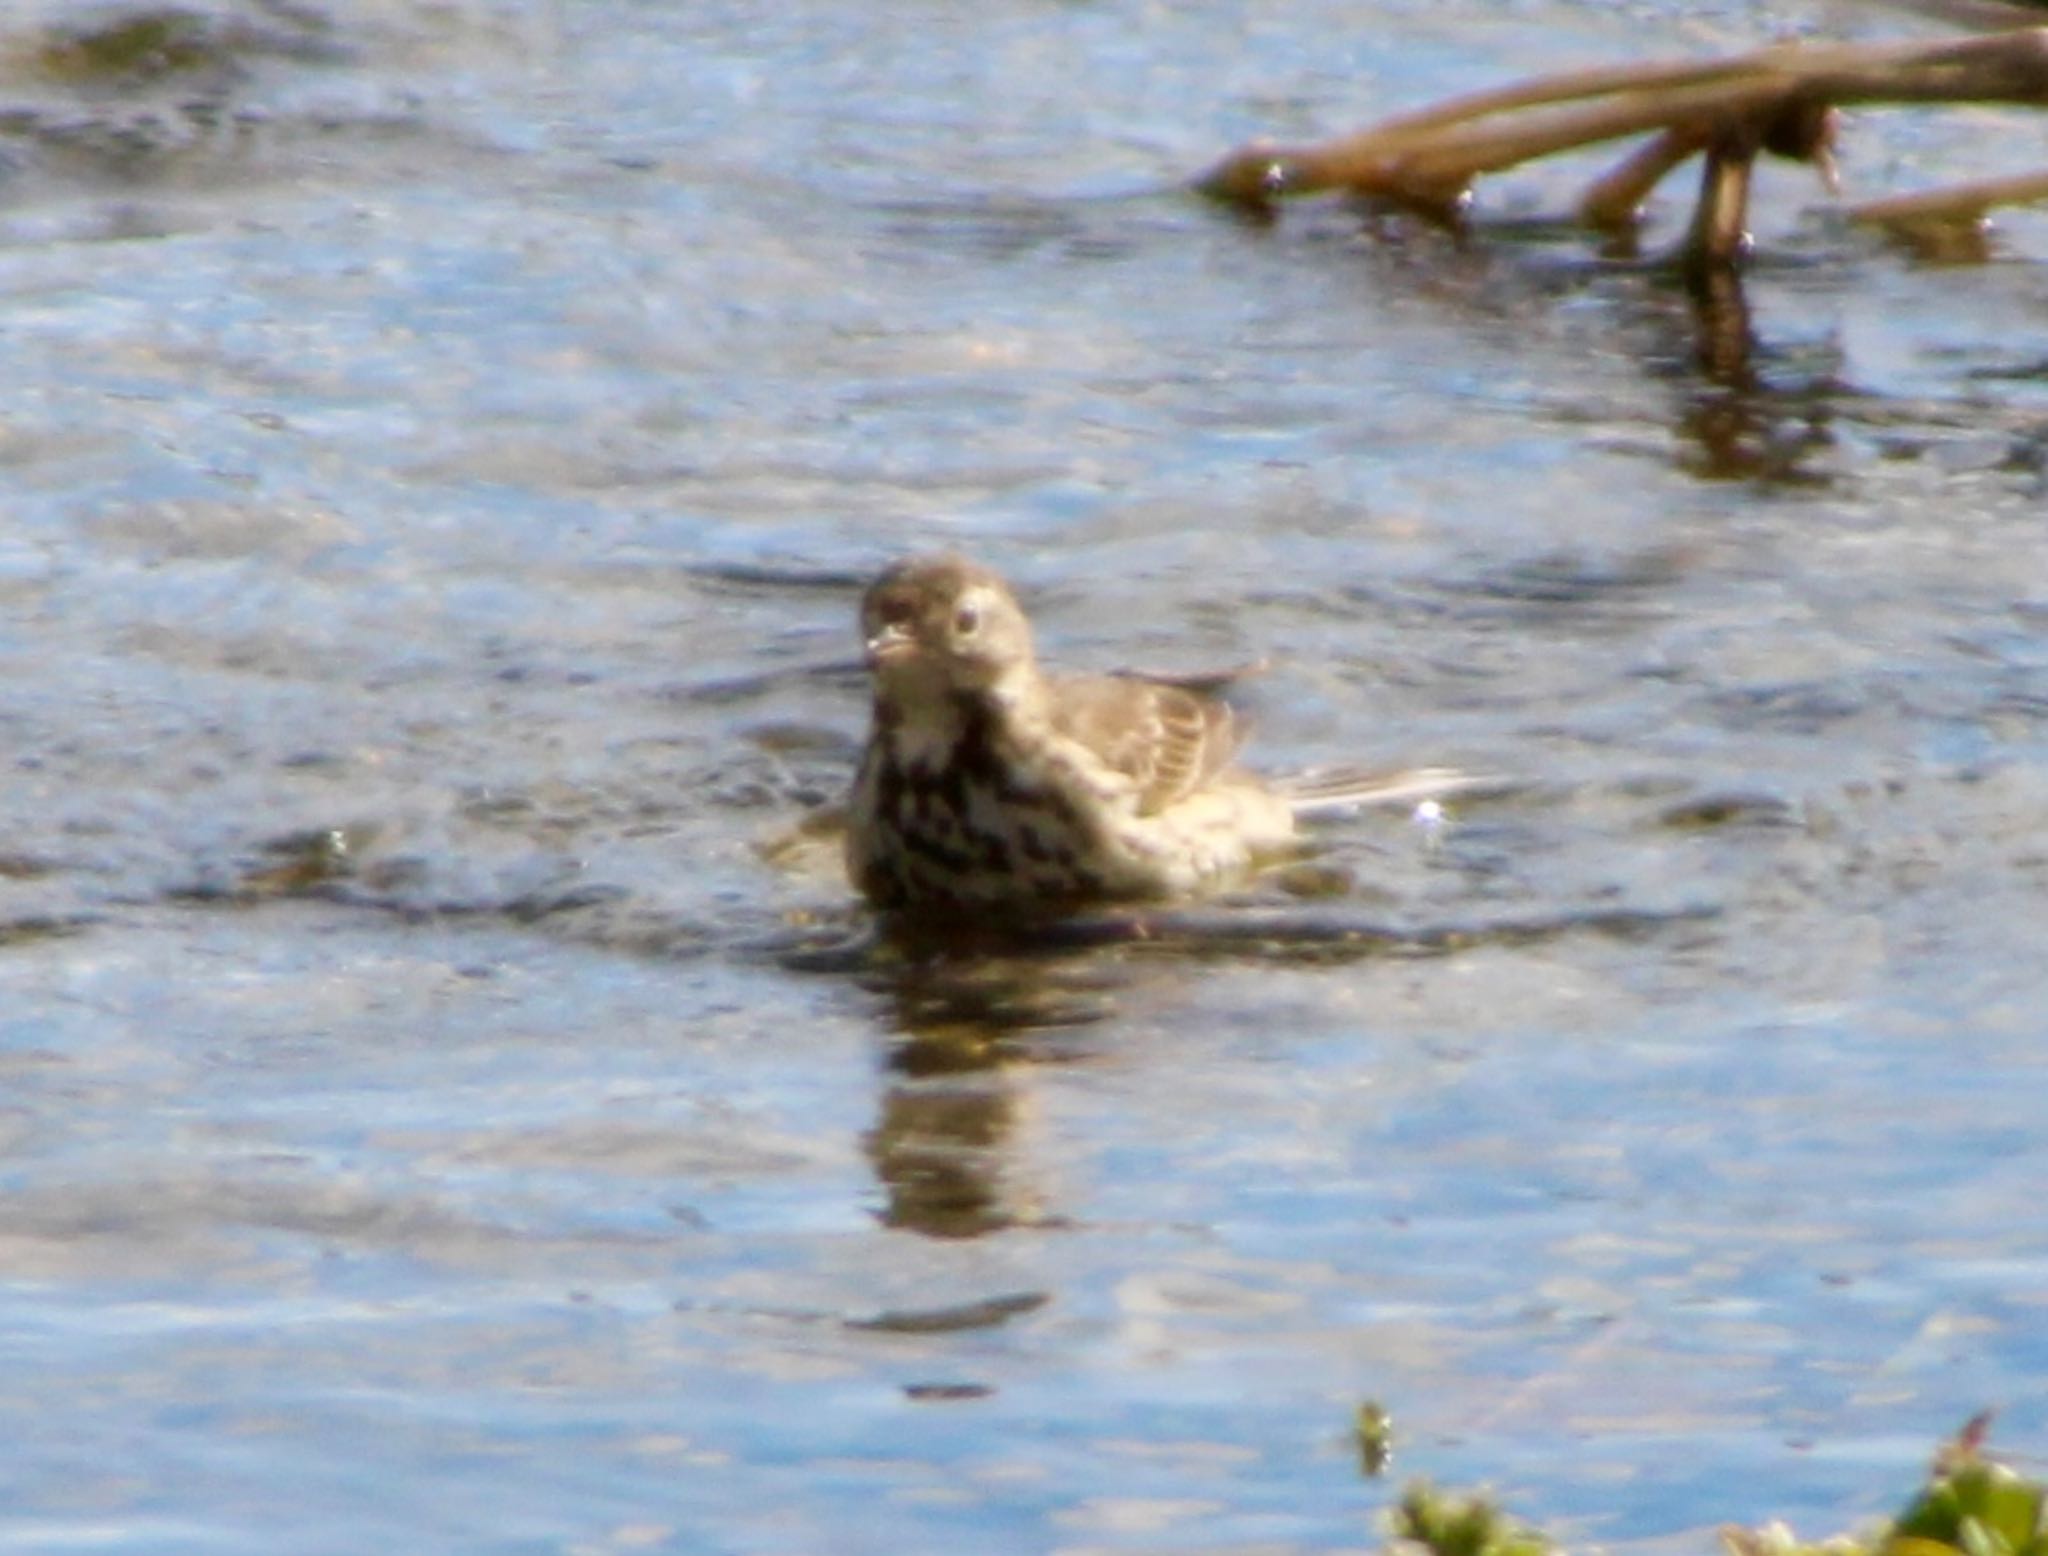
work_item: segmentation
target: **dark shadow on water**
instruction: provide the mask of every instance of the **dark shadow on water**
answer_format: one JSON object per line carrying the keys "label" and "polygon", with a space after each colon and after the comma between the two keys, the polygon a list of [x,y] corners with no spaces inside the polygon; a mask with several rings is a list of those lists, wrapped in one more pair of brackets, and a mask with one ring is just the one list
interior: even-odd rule
{"label": "dark shadow on water", "polygon": [[[887,930],[871,944],[897,954],[908,944],[919,954],[906,962],[922,978],[943,967],[986,969],[996,955],[1045,961],[1059,954],[1117,951],[1133,959],[1205,960],[1219,957],[1288,963],[1444,954],[1483,945],[1518,945],[1585,932],[1630,938],[1713,915],[1711,907],[1578,909],[1521,916],[1402,923],[1343,904],[1291,906],[1226,902],[1081,912],[1003,927],[954,932],[918,931],[911,941]],[[999,998],[977,978],[947,991],[945,1011],[1015,1027],[1076,1024],[1078,1006],[1040,1006],[1040,988],[1018,1003],[1018,986],[1004,985]]]}

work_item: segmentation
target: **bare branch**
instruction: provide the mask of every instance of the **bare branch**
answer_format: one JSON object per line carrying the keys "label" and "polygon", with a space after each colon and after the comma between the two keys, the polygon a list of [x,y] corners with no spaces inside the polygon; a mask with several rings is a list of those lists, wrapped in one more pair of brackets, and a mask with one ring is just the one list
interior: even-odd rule
{"label": "bare branch", "polygon": [[1396,201],[1451,220],[1461,213],[1475,178],[1542,156],[1641,134],[1655,137],[1590,187],[1580,204],[1581,217],[1596,228],[1626,227],[1653,188],[1679,164],[1704,153],[1708,163],[1688,251],[1692,258],[1723,262],[1741,251],[1752,162],[1760,152],[1813,163],[1833,188],[1832,149],[1839,105],[1878,103],[2001,102],[2048,107],[2048,28],[2026,28],[1956,41],[1825,45],[1780,45],[1717,61],[1686,61],[1594,69],[1518,83],[1388,118],[1363,131],[1309,146],[1250,145],[1233,152],[1197,180],[1195,188],[1217,199],[1266,213],[1284,196],[1345,192]]}

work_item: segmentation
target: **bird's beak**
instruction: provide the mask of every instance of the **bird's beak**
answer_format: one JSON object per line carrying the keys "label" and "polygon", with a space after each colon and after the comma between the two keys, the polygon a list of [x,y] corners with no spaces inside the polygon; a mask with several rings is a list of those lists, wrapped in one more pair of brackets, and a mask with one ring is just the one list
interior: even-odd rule
{"label": "bird's beak", "polygon": [[916,641],[909,628],[901,623],[889,623],[866,641],[866,660],[871,669],[903,660],[916,650]]}

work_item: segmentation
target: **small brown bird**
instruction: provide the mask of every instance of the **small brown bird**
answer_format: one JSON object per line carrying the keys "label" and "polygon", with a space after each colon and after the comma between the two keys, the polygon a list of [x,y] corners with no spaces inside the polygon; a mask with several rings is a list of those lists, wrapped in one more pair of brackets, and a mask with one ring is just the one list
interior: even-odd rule
{"label": "small brown bird", "polygon": [[954,555],[903,561],[884,572],[865,593],[860,618],[873,685],[872,727],[850,801],[846,856],[851,880],[882,909],[1054,909],[1107,900],[1182,896],[1225,884],[1289,847],[1299,812],[1398,797],[1414,787],[1349,773],[1269,784],[1231,767],[1240,737],[1225,703],[1185,685],[1128,675],[1048,676],[1037,664],[1029,621],[998,574]]}

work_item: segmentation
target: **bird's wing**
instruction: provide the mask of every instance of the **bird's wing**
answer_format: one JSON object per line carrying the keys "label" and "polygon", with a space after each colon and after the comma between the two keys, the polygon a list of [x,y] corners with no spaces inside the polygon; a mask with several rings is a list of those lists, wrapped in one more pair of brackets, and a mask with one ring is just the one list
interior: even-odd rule
{"label": "bird's wing", "polygon": [[1225,703],[1182,686],[1135,676],[1108,675],[1061,677],[1052,698],[1056,730],[1091,750],[1105,765],[1132,778],[1138,784],[1140,813],[1156,814],[1202,786],[1228,765],[1240,742],[1232,712]]}

